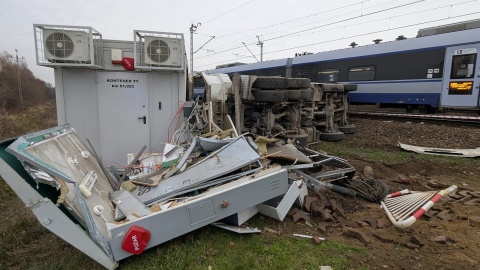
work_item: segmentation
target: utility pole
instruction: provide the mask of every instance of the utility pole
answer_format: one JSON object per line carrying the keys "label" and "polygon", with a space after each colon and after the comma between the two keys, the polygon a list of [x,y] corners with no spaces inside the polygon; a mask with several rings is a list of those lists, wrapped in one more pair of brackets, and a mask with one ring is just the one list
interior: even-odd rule
{"label": "utility pole", "polygon": [[19,64],[18,51],[18,49],[15,49],[16,55],[16,61],[17,67],[16,65],[17,71],[17,81],[19,96],[19,100],[21,109],[23,109],[24,105],[23,100],[23,96],[21,84],[21,80]]}
{"label": "utility pole", "polygon": [[188,99],[192,99],[193,97],[193,78],[194,74],[193,67],[193,35],[197,29],[201,24],[202,23],[197,23],[195,26],[192,22],[190,29],[190,69],[189,84],[189,88],[187,92]]}
{"label": "utility pole", "polygon": [[260,62],[263,62],[263,46],[264,42],[259,39],[261,38],[257,35],[258,42],[257,45],[259,45],[261,49],[260,56]]}

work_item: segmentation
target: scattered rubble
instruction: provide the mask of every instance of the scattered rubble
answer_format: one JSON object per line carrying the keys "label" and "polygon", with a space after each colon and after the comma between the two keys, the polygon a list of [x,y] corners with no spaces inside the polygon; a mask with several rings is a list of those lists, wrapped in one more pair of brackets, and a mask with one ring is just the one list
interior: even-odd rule
{"label": "scattered rubble", "polygon": [[371,241],[369,237],[366,234],[359,230],[351,228],[345,228],[344,230],[344,234],[351,236],[356,238],[365,245],[368,245]]}

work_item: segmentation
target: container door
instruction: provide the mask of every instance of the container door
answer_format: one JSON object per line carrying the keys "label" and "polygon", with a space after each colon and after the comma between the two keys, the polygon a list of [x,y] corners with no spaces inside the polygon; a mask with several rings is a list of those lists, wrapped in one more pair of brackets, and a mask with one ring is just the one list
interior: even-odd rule
{"label": "container door", "polygon": [[465,45],[446,48],[443,87],[441,97],[441,107],[462,107],[475,108],[479,106],[480,71],[480,57],[477,56],[480,51],[480,44],[473,44],[469,45]]}
{"label": "container door", "polygon": [[147,77],[147,73],[123,72],[100,72],[99,70],[97,87],[98,93],[99,121],[99,132],[101,152],[104,165],[112,161],[121,165],[127,165],[127,153],[137,153],[145,145],[150,148],[150,130],[149,125],[150,121],[148,104],[149,91]]}

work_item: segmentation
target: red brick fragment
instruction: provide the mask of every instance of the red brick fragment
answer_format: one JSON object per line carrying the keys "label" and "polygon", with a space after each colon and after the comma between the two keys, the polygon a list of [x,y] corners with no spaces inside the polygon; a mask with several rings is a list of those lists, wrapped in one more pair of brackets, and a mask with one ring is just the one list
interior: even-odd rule
{"label": "red brick fragment", "polygon": [[365,245],[367,245],[371,242],[368,236],[362,232],[356,229],[350,228],[345,228],[343,233],[350,236],[357,238],[360,241]]}
{"label": "red brick fragment", "polygon": [[300,220],[306,221],[310,221],[310,216],[306,213],[302,211],[297,211],[293,216],[293,221],[296,222]]}

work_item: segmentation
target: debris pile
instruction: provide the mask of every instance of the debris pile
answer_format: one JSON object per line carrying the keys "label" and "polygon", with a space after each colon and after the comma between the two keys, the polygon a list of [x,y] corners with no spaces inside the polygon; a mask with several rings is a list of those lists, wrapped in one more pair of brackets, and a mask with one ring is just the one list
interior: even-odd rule
{"label": "debris pile", "polygon": [[[306,148],[296,141],[265,137],[248,134],[239,135],[234,128],[226,131],[220,130],[205,133],[193,128],[187,128],[176,136],[176,143],[183,137],[183,143],[166,144],[162,152],[145,152],[146,146],[137,153],[128,154],[125,168],[105,167],[93,148],[88,148],[71,126],[64,125],[58,127],[23,136],[7,146],[6,151],[18,159],[28,174],[23,180],[51,186],[59,208],[50,213],[39,213],[37,219],[42,220],[56,220],[48,215],[59,215],[61,209],[69,213],[74,220],[64,216],[56,222],[80,224],[89,235],[64,235],[64,239],[72,243],[79,239],[93,243],[99,250],[83,251],[90,256],[103,252],[98,261],[108,268],[115,268],[118,261],[134,254],[141,254],[144,250],[209,224],[240,233],[258,233],[258,228],[239,227],[258,212],[282,221],[294,203],[299,206],[313,203],[307,195],[309,189],[316,191],[333,190],[356,196],[352,191],[332,183],[341,180],[350,179],[356,170],[345,160]],[[342,207],[330,200],[327,208],[315,210],[315,215],[331,216],[331,220],[343,215]],[[309,214],[301,212],[294,214],[296,220],[309,221]],[[321,239],[314,237],[312,241],[320,243]],[[76,244],[81,251],[82,244]]]}

